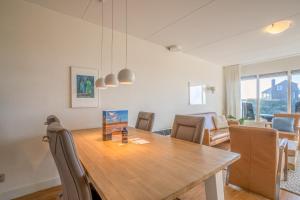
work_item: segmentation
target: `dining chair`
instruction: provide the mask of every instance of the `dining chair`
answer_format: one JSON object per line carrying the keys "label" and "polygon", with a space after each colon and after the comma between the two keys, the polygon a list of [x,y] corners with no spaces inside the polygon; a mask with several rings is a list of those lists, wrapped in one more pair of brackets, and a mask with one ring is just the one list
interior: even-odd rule
{"label": "dining chair", "polygon": [[137,119],[135,128],[138,129],[144,130],[147,131],[152,131],[154,120],[155,114],[150,112],[139,112]]}
{"label": "dining chair", "polygon": [[205,118],[201,116],[183,115],[176,115],[174,121],[172,129],[171,137],[188,141],[196,143],[202,144],[203,140],[205,123]]}
{"label": "dining chair", "polygon": [[60,124],[60,120],[56,116],[52,115],[47,118],[47,121],[44,123],[49,126],[47,126],[47,135],[43,137],[43,141],[48,142],[50,150],[56,164],[60,177],[62,185],[63,191],[61,195],[59,195],[60,199],[67,200],[102,200],[94,188],[90,185],[85,172],[81,163],[78,158],[75,147],[72,135],[70,131],[66,129]]}
{"label": "dining chair", "polygon": [[258,194],[270,199],[279,199],[280,185],[280,181],[284,173],[284,180],[287,180],[287,152],[288,144],[287,139],[283,139],[279,140],[279,135],[277,130],[269,128],[263,128],[240,126],[233,126],[229,127],[231,142],[231,151],[237,153],[241,154],[241,158],[230,166],[228,170],[228,177],[227,183],[235,185],[247,190]]}
{"label": "dining chair", "polygon": [[295,103],[295,113],[300,113],[300,102],[299,101]]}

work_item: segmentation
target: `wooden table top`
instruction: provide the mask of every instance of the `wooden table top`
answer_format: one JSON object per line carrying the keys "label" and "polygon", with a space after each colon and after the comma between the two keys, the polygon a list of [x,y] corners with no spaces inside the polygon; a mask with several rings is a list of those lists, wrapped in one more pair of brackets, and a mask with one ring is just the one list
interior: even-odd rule
{"label": "wooden table top", "polygon": [[111,141],[102,141],[102,129],[90,129],[73,131],[74,139],[79,157],[89,176],[98,191],[104,200],[122,200],[173,199],[181,194],[198,185],[206,179],[240,158],[239,154],[234,153],[206,146],[180,140],[132,128],[129,128],[129,138],[141,138],[151,142],[147,144],[136,144],[129,142],[128,144],[122,145],[120,137]]}

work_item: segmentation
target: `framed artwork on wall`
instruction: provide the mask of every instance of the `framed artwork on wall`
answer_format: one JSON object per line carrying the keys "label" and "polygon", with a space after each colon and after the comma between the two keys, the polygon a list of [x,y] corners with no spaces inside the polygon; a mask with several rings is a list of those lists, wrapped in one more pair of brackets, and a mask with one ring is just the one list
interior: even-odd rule
{"label": "framed artwork on wall", "polygon": [[206,85],[204,85],[199,83],[195,83],[189,82],[189,104],[192,105],[202,105],[206,104]]}
{"label": "framed artwork on wall", "polygon": [[98,91],[95,86],[95,82],[97,78],[97,71],[96,69],[88,68],[75,67],[71,67],[71,107],[74,108],[85,108],[98,107]]}

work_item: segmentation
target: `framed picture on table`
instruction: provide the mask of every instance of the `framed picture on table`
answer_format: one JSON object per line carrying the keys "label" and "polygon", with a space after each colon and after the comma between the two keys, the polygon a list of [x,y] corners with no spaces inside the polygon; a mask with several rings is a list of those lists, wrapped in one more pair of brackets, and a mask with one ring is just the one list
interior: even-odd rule
{"label": "framed picture on table", "polygon": [[98,91],[95,86],[95,82],[97,78],[97,71],[96,69],[88,68],[75,67],[71,67],[71,107],[74,108],[87,108],[98,107],[99,102],[98,99]]}

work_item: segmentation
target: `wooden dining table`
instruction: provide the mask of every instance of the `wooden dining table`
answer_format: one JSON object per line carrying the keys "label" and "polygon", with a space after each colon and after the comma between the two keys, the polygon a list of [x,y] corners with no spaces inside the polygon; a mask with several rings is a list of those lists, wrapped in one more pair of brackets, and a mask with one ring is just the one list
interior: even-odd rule
{"label": "wooden dining table", "polygon": [[[114,135],[112,141],[102,141],[102,129],[97,128],[95,129],[89,129],[72,131],[74,140],[79,157],[87,173],[88,177],[103,200],[109,200],[165,200],[174,199],[204,182],[205,186],[206,199],[211,200],[220,200],[224,199],[224,191],[222,170],[240,158],[239,154],[234,153],[174,138],[132,128],[129,128],[129,144],[122,144],[121,135]],[[136,144],[135,139],[142,139],[148,143],[143,144]]]}

